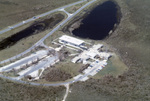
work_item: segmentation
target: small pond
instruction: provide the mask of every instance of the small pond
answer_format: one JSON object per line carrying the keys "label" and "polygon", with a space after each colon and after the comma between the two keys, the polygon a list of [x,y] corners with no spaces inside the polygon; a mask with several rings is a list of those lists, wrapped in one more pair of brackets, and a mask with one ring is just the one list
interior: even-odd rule
{"label": "small pond", "polygon": [[107,1],[103,3],[104,4],[99,5],[92,10],[82,21],[80,27],[72,31],[73,35],[83,38],[87,38],[97,40],[101,40],[107,37],[108,36],[110,31],[114,29],[114,25],[118,23],[118,17],[117,19],[118,13],[118,8],[117,4],[111,1]]}
{"label": "small pond", "polygon": [[47,18],[43,20],[39,21],[35,21],[34,24],[33,24],[27,28],[19,32],[14,34],[11,36],[6,38],[1,41],[0,42],[0,50],[2,50],[6,48],[10,47],[15,44],[19,41],[32,35],[38,34],[48,29],[51,29],[57,24],[64,19],[64,15],[60,14],[56,14],[54,15],[49,18]]}

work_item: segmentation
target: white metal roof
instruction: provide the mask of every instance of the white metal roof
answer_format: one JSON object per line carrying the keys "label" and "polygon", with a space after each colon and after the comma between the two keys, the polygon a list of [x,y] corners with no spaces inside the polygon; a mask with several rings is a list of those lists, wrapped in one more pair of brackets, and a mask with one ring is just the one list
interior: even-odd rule
{"label": "white metal roof", "polygon": [[72,43],[76,45],[79,45],[83,43],[84,41],[70,36],[64,35],[62,36],[58,39],[63,40],[67,42]]}
{"label": "white metal roof", "polygon": [[85,54],[89,56],[92,58],[94,58],[97,54],[94,52],[90,51]]}

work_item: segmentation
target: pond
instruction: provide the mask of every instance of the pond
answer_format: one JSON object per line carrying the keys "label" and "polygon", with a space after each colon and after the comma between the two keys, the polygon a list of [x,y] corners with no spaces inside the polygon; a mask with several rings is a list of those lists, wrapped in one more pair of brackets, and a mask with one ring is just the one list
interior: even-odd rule
{"label": "pond", "polygon": [[33,24],[27,28],[17,33],[16,33],[13,35],[4,39],[5,40],[0,41],[0,50],[2,50],[11,46],[15,44],[19,41],[32,35],[38,34],[48,29],[51,29],[52,28],[57,24],[64,19],[64,15],[60,14],[56,14],[54,15],[49,18],[45,19],[41,21],[37,21]]}
{"label": "pond", "polygon": [[87,38],[95,40],[101,40],[107,37],[108,36],[110,31],[114,29],[114,25],[118,23],[118,17],[117,19],[118,13],[118,8],[117,4],[111,1],[107,1],[103,3],[104,4],[99,5],[92,10],[82,21],[80,27],[72,31],[73,35],[83,38]]}

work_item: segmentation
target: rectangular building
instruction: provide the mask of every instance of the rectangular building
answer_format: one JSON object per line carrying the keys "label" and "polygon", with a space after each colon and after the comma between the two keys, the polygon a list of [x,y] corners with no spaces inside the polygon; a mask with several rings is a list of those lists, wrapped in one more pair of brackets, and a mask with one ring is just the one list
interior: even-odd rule
{"label": "rectangular building", "polygon": [[84,42],[84,41],[70,36],[64,35],[60,37],[59,40],[60,43],[63,43],[67,45],[68,44],[79,47],[82,47]]}

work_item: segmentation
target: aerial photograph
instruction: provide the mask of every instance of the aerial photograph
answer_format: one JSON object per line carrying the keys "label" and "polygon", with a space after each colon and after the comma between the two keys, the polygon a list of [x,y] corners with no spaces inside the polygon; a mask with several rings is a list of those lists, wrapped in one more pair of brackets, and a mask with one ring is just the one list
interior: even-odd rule
{"label": "aerial photograph", "polygon": [[150,101],[150,0],[0,0],[0,101]]}

